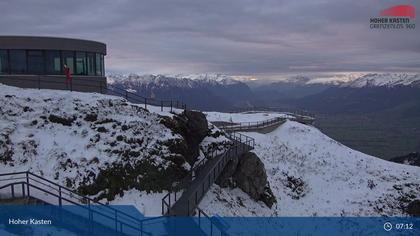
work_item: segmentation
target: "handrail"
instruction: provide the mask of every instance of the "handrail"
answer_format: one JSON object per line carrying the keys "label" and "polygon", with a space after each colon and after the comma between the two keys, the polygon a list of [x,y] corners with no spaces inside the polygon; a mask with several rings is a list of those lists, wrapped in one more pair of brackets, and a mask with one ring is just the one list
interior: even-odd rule
{"label": "handrail", "polygon": [[[18,185],[26,185],[33,188],[49,194],[56,197],[60,197],[62,201],[63,200],[67,202],[71,203],[87,210],[90,211],[90,214],[93,213],[100,215],[111,220],[115,220],[118,224],[123,225],[135,230],[139,230],[137,227],[133,226],[122,221],[118,219],[116,219],[112,217],[94,209],[80,204],[56,194],[32,184],[22,181],[18,182],[10,183],[0,187],[0,189],[3,189],[11,186]],[[153,235],[151,233],[143,231],[140,229],[141,234]],[[22,194],[24,198],[25,193],[23,192]],[[12,194],[14,194],[13,191],[15,190],[12,190]],[[155,218],[151,218],[150,220],[154,219]],[[142,224],[142,222],[139,223]],[[122,233],[124,232],[119,232]]]}
{"label": "handrail", "polygon": [[243,122],[227,125],[222,125],[221,124],[220,129],[227,131],[237,131],[250,129],[261,128],[265,128],[274,124],[280,123],[286,119],[287,118],[279,117],[275,117],[267,120],[254,122]]}
{"label": "handrail", "polygon": [[298,115],[311,117],[314,118],[315,118],[315,114],[310,112],[306,110],[300,109],[295,109],[276,107],[251,107],[247,108],[237,108],[233,110],[228,111],[228,113],[250,112],[265,112],[269,111],[276,112],[280,112]]}
{"label": "handrail", "polygon": [[[12,186],[19,185],[26,185],[26,189],[22,189],[22,194],[27,196],[31,196],[30,187],[58,198],[59,202],[59,206],[63,206],[62,205],[63,200],[70,203],[88,210],[92,213],[94,213],[115,221],[122,226],[124,225],[130,228],[137,230],[142,233],[149,234],[151,233],[145,232],[140,227],[140,230],[137,226],[142,227],[144,222],[154,220],[161,217],[155,217],[141,220],[135,217],[124,212],[114,208],[108,205],[106,205],[86,196],[83,196],[68,188],[55,183],[47,179],[36,174],[32,173],[28,171],[20,171],[22,172],[8,173],[1,173],[0,177],[7,176],[14,176],[23,174],[27,177],[15,178],[17,177],[8,178],[4,178],[0,179],[0,181],[8,181],[20,179],[26,179],[26,181],[12,182],[0,187],[2,189]],[[104,208],[112,211],[111,216],[104,213],[91,208],[90,205],[96,205],[104,207]],[[30,181],[34,181],[39,184],[47,186],[58,193],[55,193],[50,190],[45,189],[30,183]],[[35,178],[37,178],[52,185],[49,185],[38,180]],[[123,222],[124,219],[131,221],[131,224],[127,222]],[[14,197],[14,186],[12,189],[12,197]],[[86,207],[82,202],[88,202]],[[63,194],[70,197],[70,198],[63,196]],[[77,201],[70,199],[71,198],[77,199]],[[54,188],[54,186],[59,188]]]}
{"label": "handrail", "polygon": [[[142,96],[135,93],[130,92],[125,89],[109,84],[107,84],[107,90],[108,92],[110,90],[116,93],[119,93],[119,96],[124,97],[128,100],[130,99],[134,99],[135,100],[139,103],[145,104],[146,109],[147,109],[147,105],[154,105],[163,107],[165,105],[169,107],[170,106],[172,112],[172,108],[184,109],[185,111],[186,107],[186,104],[178,101],[170,100],[161,100]],[[150,103],[154,101],[154,104]]]}
{"label": "handrail", "polygon": [[[172,108],[174,108],[186,110],[187,108],[186,104],[182,102],[174,100],[161,100],[142,96],[135,93],[130,92],[122,88],[117,87],[102,81],[94,81],[78,80],[77,77],[79,76],[73,76],[67,85],[65,81],[63,75],[51,75],[46,77],[56,77],[63,78],[63,81],[58,81],[43,79],[39,76],[35,75],[29,76],[21,75],[20,79],[23,80],[30,81],[37,84],[35,87],[42,90],[42,84],[46,84],[53,85],[56,87],[60,87],[59,89],[74,91],[74,87],[81,88],[88,88],[97,91],[102,94],[115,95],[125,98],[127,100],[133,100],[137,103],[145,105],[145,109],[147,109],[147,105],[160,106],[162,112],[164,107],[170,107],[170,111],[172,112]],[[48,89],[54,89],[52,88],[45,88]],[[2,79],[0,76],[0,81]],[[83,83],[80,82],[83,81]]]}
{"label": "handrail", "polygon": [[[232,139],[234,139],[239,143],[237,143],[224,152],[218,155],[220,159],[213,168],[209,170],[205,177],[206,178],[217,168],[218,175],[227,163],[226,158],[232,158],[234,152],[236,154],[241,154],[241,152],[247,151],[253,149],[255,144],[255,140],[248,136],[240,134],[239,135],[231,135]],[[162,199],[162,215],[170,215],[170,208],[175,204],[179,197],[177,197],[177,193],[180,189],[186,185],[190,185],[195,178],[197,174],[196,172],[200,173],[200,165],[195,168],[191,169],[189,173],[181,182],[182,184],[179,186],[177,186],[167,193]],[[246,141],[243,141],[243,138],[246,138]],[[220,165],[221,161],[222,163],[223,166]],[[208,158],[202,159],[207,160]],[[241,140],[242,142],[237,141]]]}

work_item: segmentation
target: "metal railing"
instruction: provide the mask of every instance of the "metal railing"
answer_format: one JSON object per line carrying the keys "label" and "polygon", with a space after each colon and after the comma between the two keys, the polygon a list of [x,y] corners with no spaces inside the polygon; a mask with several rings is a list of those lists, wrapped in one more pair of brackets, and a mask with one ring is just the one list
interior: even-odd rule
{"label": "metal railing", "polygon": [[287,114],[293,114],[302,116],[306,116],[310,117],[315,118],[315,114],[306,110],[300,109],[287,108],[277,107],[250,107],[246,108],[238,108],[228,111],[228,113],[237,113],[256,112],[279,112]]}
{"label": "metal railing", "polygon": [[141,96],[135,93],[130,92],[124,89],[108,84],[107,87],[107,94],[112,95],[116,95],[125,98],[127,101],[139,104],[144,104],[144,108],[147,109],[147,106],[155,106],[160,107],[162,112],[164,107],[169,107],[171,112],[172,112],[173,108],[186,110],[187,108],[186,104],[177,100],[162,100]]}
{"label": "metal railing", "polygon": [[232,124],[224,124],[219,126],[219,128],[227,132],[238,131],[246,131],[250,130],[261,129],[277,124],[283,123],[286,119],[286,118],[279,117],[275,117],[267,120],[255,122],[243,122]]}
{"label": "metal railing", "polygon": [[[19,197],[26,198],[32,198],[40,200],[48,204],[61,206],[66,205],[73,205],[85,210],[88,212],[88,218],[90,222],[100,224],[113,230],[117,233],[127,235],[150,235],[152,234],[143,230],[146,224],[154,220],[156,221],[160,217],[145,219],[142,220],[136,217],[114,208],[110,205],[106,205],[88,197],[80,195],[74,191],[66,187],[57,184],[36,174],[26,171],[27,172],[5,173],[0,175],[0,183],[6,183],[0,187],[0,190],[10,188],[11,197],[14,199]],[[107,224],[103,225],[104,219],[106,219]]]}
{"label": "metal railing", "polygon": [[[73,77],[67,83],[64,77],[56,76],[25,76],[21,75],[23,76],[19,76],[19,81],[23,80],[27,81],[26,84],[27,87],[32,87],[40,89],[53,89],[74,91],[85,92],[95,92],[122,97],[130,102],[144,105],[144,108],[147,109],[147,106],[156,106],[161,108],[161,111],[163,111],[165,107],[170,108],[170,112],[172,112],[174,108],[186,110],[187,108],[186,104],[177,100],[163,100],[145,97],[129,91],[125,89],[108,84],[106,82],[96,81],[89,81],[82,78],[78,79],[77,76]],[[63,81],[53,80],[53,78],[59,78]],[[0,77],[0,83],[5,78]],[[52,79],[45,79],[49,77]]]}
{"label": "metal railing", "polygon": [[[244,153],[254,148],[255,144],[255,140],[251,137],[238,133],[234,132],[226,135],[235,143],[227,150],[219,155],[217,152],[210,152],[212,156],[204,158],[203,160],[209,161],[209,159],[218,158],[214,165],[203,174],[202,171],[203,167],[206,163],[202,165],[196,165],[196,167],[191,169],[190,173],[182,180],[180,184],[165,195],[162,200],[162,215],[171,215],[171,209],[180,197],[179,191],[183,188],[189,188],[194,180],[196,183],[196,188],[192,191],[194,192],[187,201],[186,210],[188,216],[197,206],[199,202],[223,170],[227,163],[233,158],[237,158]],[[195,178],[200,175],[200,180]]]}

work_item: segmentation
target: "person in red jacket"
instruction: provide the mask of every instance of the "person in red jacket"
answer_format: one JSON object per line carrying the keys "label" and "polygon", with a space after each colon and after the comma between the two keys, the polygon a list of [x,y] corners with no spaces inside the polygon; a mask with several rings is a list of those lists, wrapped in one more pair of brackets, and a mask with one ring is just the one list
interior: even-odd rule
{"label": "person in red jacket", "polygon": [[68,88],[68,86],[70,82],[70,69],[68,65],[66,64],[65,63],[64,70],[66,78],[66,85]]}

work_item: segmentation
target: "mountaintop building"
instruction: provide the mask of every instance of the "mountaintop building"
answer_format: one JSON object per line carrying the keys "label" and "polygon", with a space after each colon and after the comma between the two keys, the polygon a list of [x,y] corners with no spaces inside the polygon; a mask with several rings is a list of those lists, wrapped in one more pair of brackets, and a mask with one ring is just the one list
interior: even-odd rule
{"label": "mountaintop building", "polygon": [[[104,63],[104,57],[106,54],[106,45],[100,42],[77,39],[49,37],[19,36],[0,36],[0,83],[25,88],[60,89],[66,89],[78,91],[97,92],[104,92],[106,88],[106,81]],[[67,71],[70,76],[66,76],[66,66],[68,67]]]}

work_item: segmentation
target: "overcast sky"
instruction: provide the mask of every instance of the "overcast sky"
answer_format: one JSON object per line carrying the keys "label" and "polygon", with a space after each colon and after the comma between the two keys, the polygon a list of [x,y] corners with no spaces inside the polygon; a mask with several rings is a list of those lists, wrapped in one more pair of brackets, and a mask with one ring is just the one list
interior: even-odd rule
{"label": "overcast sky", "polygon": [[369,18],[379,16],[379,11],[396,4],[412,4],[420,10],[419,1],[365,0],[361,1],[349,0],[267,0],[230,0],[218,1],[206,0],[160,1],[120,0],[100,1],[88,0],[68,1],[46,0],[27,1],[17,0],[1,0],[0,5],[0,35],[38,35],[83,38],[107,43],[108,53],[106,60],[107,71],[146,73],[198,73],[213,72],[234,75],[248,75],[265,76],[283,73],[297,73],[311,71],[325,72],[332,71],[420,71],[420,22],[415,30],[370,30],[369,25]]}

